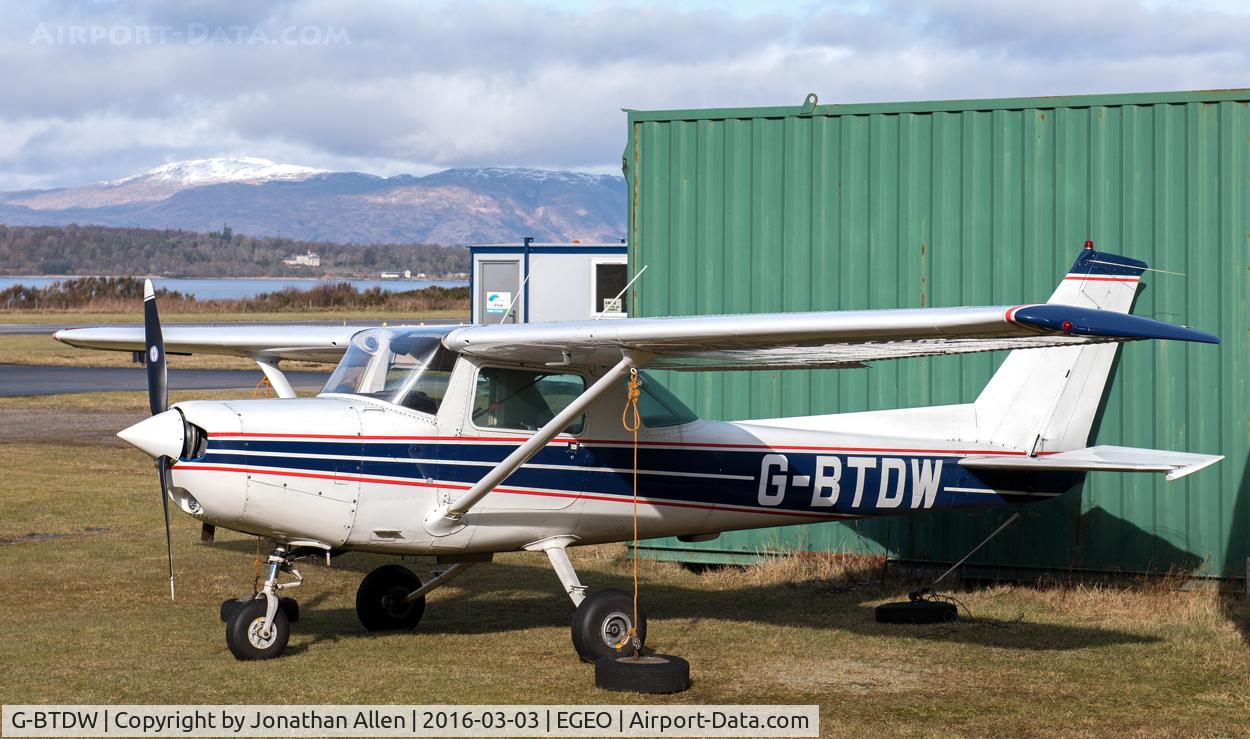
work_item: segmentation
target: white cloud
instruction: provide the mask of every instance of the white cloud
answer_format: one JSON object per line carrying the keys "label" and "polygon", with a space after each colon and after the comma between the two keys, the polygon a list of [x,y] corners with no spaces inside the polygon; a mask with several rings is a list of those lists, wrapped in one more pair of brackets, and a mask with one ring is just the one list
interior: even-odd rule
{"label": "white cloud", "polygon": [[[0,6],[0,87],[0,189],[69,184],[120,177],[175,159],[244,154],[324,168],[419,174],[451,166],[537,166],[617,171],[626,133],[622,107],[646,109],[798,104],[810,90],[825,103],[1234,87],[1246,84],[1250,65],[1242,35],[1247,11],[1231,0],[1192,4],[1171,0],[1057,0],[1044,4],[1003,3],[990,0],[887,0],[787,6],[780,13],[764,2],[737,3],[724,9],[708,0],[687,0],[678,4],[590,2],[353,3],[333,0],[239,3],[211,0],[175,4],[136,0]],[[105,28],[102,42],[73,42],[74,35],[88,39]],[[109,33],[131,41],[111,44]]]}

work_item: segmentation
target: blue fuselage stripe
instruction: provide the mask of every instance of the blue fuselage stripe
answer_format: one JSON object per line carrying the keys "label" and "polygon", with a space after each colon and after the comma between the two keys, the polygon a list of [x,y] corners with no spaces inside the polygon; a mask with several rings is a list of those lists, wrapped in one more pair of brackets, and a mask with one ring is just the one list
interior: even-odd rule
{"label": "blue fuselage stripe", "polygon": [[[638,450],[639,490],[644,497],[699,504],[861,516],[894,514],[916,509],[949,509],[1017,502],[1021,496],[991,491],[1020,491],[1025,499],[1061,493],[1081,483],[1083,472],[1014,472],[964,469],[954,456],[899,452],[856,453],[647,447]],[[481,478],[489,464],[502,460],[515,445],[419,441],[414,443],[248,439],[211,439],[206,456],[192,460],[196,463],[308,471],[349,476],[382,477],[470,485]],[[624,497],[632,495],[633,449],[585,444],[572,450],[565,444],[548,446],[506,480],[505,486]]]}

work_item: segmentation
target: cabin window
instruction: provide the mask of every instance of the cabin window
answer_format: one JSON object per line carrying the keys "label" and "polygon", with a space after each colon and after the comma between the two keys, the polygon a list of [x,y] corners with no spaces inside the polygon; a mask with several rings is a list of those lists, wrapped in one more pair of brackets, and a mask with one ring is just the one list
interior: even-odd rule
{"label": "cabin window", "polygon": [[[479,427],[533,431],[545,425],[584,391],[586,381],[579,375],[510,368],[484,367],[479,372],[476,384],[472,416],[473,423]],[[585,421],[583,415],[566,429],[567,433],[576,434],[581,432]]]}
{"label": "cabin window", "polygon": [[[698,420],[698,416],[653,376],[645,372],[640,372],[640,393],[638,405],[639,416],[643,424],[650,428],[659,428],[680,425]],[[628,381],[623,382],[623,396],[627,391]]]}

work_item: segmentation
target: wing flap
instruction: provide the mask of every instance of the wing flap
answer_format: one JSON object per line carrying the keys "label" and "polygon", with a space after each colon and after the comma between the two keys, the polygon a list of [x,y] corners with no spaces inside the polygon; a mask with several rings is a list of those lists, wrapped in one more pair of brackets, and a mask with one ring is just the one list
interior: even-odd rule
{"label": "wing flap", "polygon": [[967,456],[958,461],[965,468],[1029,471],[1104,471],[1166,473],[1166,479],[1170,481],[1192,474],[1223,459],[1223,455],[1208,455],[1141,448],[1101,445],[1037,457],[989,456]]}

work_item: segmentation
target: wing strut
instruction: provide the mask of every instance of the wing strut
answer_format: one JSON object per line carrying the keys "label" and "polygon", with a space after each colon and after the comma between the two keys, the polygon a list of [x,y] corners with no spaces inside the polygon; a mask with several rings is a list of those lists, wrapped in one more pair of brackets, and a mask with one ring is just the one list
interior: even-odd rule
{"label": "wing strut", "polygon": [[476,504],[570,425],[593,404],[625,378],[631,369],[644,365],[651,356],[626,350],[621,360],[534,434],[492,469],[461,497],[454,501],[434,509],[425,518],[423,524],[426,531],[435,537],[453,534],[465,527],[460,518]]}
{"label": "wing strut", "polygon": [[279,398],[294,398],[298,395],[293,389],[285,375],[278,366],[278,360],[273,358],[254,354],[253,359],[260,368]]}

